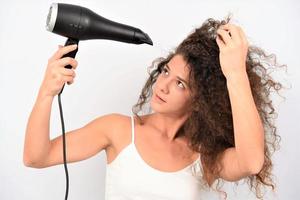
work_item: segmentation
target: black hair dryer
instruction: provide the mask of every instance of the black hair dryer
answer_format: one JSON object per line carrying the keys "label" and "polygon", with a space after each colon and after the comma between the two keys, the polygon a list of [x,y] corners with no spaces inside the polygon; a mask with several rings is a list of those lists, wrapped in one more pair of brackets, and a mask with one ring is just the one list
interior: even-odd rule
{"label": "black hair dryer", "polygon": [[[100,16],[89,9],[76,5],[67,4],[61,3],[52,3],[49,10],[46,23],[46,29],[51,32],[64,36],[68,38],[65,44],[66,45],[78,44],[79,40],[100,39],[105,39],[112,40],[129,43],[137,44],[141,44],[145,43],[151,45],[153,45],[151,38],[145,33],[139,29],[134,27],[112,21]],[[78,48],[77,49],[63,56],[64,57],[70,57],[75,58]],[[73,68],[69,65],[64,68]],[[64,87],[63,87],[60,93],[62,93]]]}

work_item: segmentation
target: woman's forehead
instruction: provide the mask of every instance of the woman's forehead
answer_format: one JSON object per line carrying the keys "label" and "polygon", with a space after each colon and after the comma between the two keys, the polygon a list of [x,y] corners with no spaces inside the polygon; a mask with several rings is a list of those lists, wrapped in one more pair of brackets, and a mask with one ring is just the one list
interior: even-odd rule
{"label": "woman's forehead", "polygon": [[175,76],[178,76],[182,78],[187,81],[188,80],[189,70],[190,70],[187,64],[182,55],[178,54],[176,54],[167,64],[167,65]]}

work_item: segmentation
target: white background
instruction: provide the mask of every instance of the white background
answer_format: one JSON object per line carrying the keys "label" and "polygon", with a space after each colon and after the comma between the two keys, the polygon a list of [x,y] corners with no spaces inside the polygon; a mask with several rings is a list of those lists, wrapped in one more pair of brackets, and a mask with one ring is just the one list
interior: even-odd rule
{"label": "white background", "polygon": [[[223,19],[229,12],[233,13],[234,22],[242,27],[246,33],[250,42],[261,47],[270,53],[276,53],[277,61],[288,66],[288,72],[281,71],[276,80],[287,82],[293,87],[282,94],[287,100],[275,99],[278,116],[276,124],[278,132],[282,137],[281,148],[273,157],[275,179],[277,186],[275,196],[267,190],[266,199],[292,200],[299,198],[295,191],[300,188],[299,177],[300,162],[299,158],[300,120],[300,88],[299,77],[300,73],[299,46],[300,25],[299,20],[300,2],[295,0],[275,1],[202,1],[198,0],[190,1],[139,1],[135,0],[119,1],[88,0],[84,1],[63,1],[63,2],[80,5],[88,8],[108,19],[140,28],[152,38],[155,46],[143,45],[136,45],[105,40],[80,41],[79,50],[76,58],[79,63],[74,84],[70,86],[66,85],[62,97],[66,131],[81,127],[98,116],[115,112],[130,115],[132,107],[136,102],[147,77],[147,68],[155,58],[167,55],[168,51],[177,46],[193,28],[200,26],[208,18]],[[0,10],[0,120],[0,200],[6,200],[63,199],[65,194],[65,174],[63,165],[54,166],[49,168],[37,169],[25,167],[22,162],[24,139],[27,120],[32,108],[46,68],[48,58],[55,52],[59,44],[63,45],[65,41],[64,37],[46,31],[45,26],[46,19],[51,1],[18,1],[14,0],[6,1],[1,0]],[[105,152],[103,151],[89,159],[80,162],[68,164],[70,180],[69,199],[74,200],[90,199],[88,200],[104,199],[106,160]],[[224,187],[228,193],[228,199],[256,199],[245,184],[236,187],[231,183],[226,183]],[[56,96],[53,103],[51,118],[51,139],[61,134],[61,127]],[[216,194],[209,193],[203,198],[208,199],[217,199]]]}

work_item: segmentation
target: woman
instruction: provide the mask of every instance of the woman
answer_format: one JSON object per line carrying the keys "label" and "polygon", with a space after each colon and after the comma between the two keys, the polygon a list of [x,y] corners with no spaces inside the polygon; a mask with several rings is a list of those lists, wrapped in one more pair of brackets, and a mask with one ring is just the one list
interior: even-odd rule
{"label": "woman", "polygon": [[[270,157],[271,151],[276,149],[279,137],[271,120],[274,109],[269,98],[270,89],[280,90],[282,84],[272,81],[261,61],[269,58],[260,48],[249,46],[246,36],[240,27],[230,23],[229,16],[226,20],[218,21],[210,18],[194,31],[172,52],[166,57],[156,60],[158,64],[151,73],[143,89],[138,102],[133,108],[134,117],[116,113],[108,114],[97,118],[81,128],[66,133],[68,163],[84,160],[105,149],[107,157],[106,192],[106,199],[200,199],[202,186],[212,187],[217,179],[216,188],[219,192],[219,180],[236,181],[247,178],[251,188],[255,188],[257,197],[261,198],[261,186],[266,185],[275,188],[271,176],[272,163]],[[64,83],[73,84],[77,60],[70,58],[60,58],[65,54],[74,50],[76,46],[61,47],[49,60],[44,79],[27,125],[24,149],[24,164],[29,167],[42,168],[63,163],[62,155],[62,136],[49,140],[49,122],[51,105],[54,97],[59,93]],[[137,114],[148,100],[154,112],[143,116]],[[63,68],[70,63],[73,69]]]}

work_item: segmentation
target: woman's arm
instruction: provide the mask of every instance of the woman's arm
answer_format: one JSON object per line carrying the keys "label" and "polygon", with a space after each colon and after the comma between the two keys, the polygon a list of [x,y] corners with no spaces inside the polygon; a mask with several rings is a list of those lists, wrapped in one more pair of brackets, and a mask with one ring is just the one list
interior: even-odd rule
{"label": "woman's arm", "polygon": [[[39,94],[36,103],[29,118],[26,132],[24,150],[24,164],[29,167],[38,168],[44,168],[64,163],[62,154],[63,150],[62,139],[62,134],[51,140],[49,138],[49,123],[52,99]],[[112,143],[112,136],[115,133],[119,133],[120,127],[123,127],[124,116],[116,113],[108,114],[98,117],[82,127],[69,131],[65,133],[66,143],[66,149],[67,155],[66,159],[67,163],[82,161],[109,147]]]}
{"label": "woman's arm", "polygon": [[251,92],[250,82],[249,81],[246,70],[246,59],[248,48],[248,43],[245,34],[241,28],[232,24],[227,24],[220,27],[217,32],[219,34],[216,41],[220,49],[220,63],[222,71],[226,78],[228,91],[231,105],[233,121],[235,147],[226,149],[222,154],[220,158],[221,167],[222,169],[219,175],[222,178],[229,181],[236,181],[246,176],[253,174],[257,174],[262,168],[264,161],[264,129]]}
{"label": "woman's arm", "polygon": [[[62,58],[62,56],[74,50],[76,46],[72,45],[70,46],[60,47],[48,61],[46,72],[35,103],[27,123],[23,155],[23,162],[25,166],[36,168],[43,168],[64,163],[63,162],[63,154],[62,135],[50,140],[50,132],[49,128],[51,109],[53,98],[58,94],[65,83],[72,84],[74,80],[75,74],[74,70],[77,66],[77,61],[70,57],[66,57]],[[118,128],[124,124],[120,123],[124,121],[122,115],[113,113],[98,117],[82,127],[65,133],[66,145],[66,162],[76,162],[86,159],[107,148],[113,143],[111,137],[115,132],[119,132],[120,128]],[[71,65],[73,69],[66,69],[65,65]]]}
{"label": "woman's arm", "polygon": [[227,86],[229,94],[231,105],[233,118],[233,122],[235,143],[236,152],[239,159],[239,163],[240,167],[244,168],[253,173],[258,173],[262,167],[264,160],[264,129],[252,95],[250,85],[247,74],[245,73],[227,80]]}
{"label": "woman's arm", "polygon": [[23,155],[23,161],[26,166],[28,166],[34,162],[41,160],[47,156],[49,152],[50,147],[49,124],[52,104],[54,96],[44,95],[40,91],[37,98],[27,123],[25,139]]}
{"label": "woman's arm", "polygon": [[49,59],[43,81],[40,87],[35,104],[29,117],[27,124],[26,131],[23,154],[23,161],[26,166],[34,162],[38,162],[43,159],[49,153],[50,147],[49,125],[51,110],[53,99],[60,91],[64,83],[68,81],[72,84],[75,74],[74,69],[67,69],[63,67],[69,64],[75,69],[77,66],[77,61],[74,59],[69,57],[61,58],[64,55],[78,47],[71,45],[71,46],[61,47],[55,52],[53,56]]}

